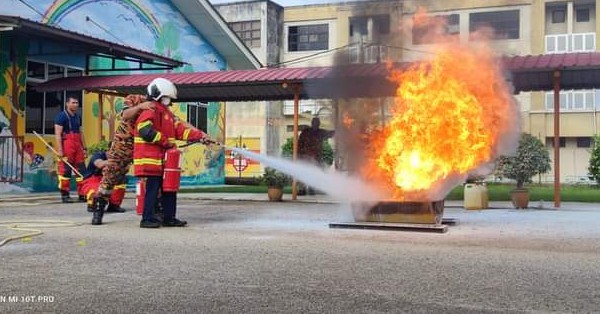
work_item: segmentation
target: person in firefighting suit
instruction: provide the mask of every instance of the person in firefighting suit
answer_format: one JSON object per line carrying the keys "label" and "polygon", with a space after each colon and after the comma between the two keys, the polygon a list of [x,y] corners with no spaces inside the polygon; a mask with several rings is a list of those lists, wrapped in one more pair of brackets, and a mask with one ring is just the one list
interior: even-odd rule
{"label": "person in firefighting suit", "polygon": [[176,218],[176,192],[168,191],[162,191],[160,199],[163,212],[163,219],[156,218],[153,213],[158,196],[163,184],[164,167],[163,160],[168,149],[175,148],[174,140],[179,140],[191,142],[200,142],[208,145],[210,142],[204,132],[178,120],[170,110],[169,107],[174,99],[177,99],[177,90],[175,85],[169,80],[162,78],[155,78],[147,87],[148,97],[154,101],[154,109],[143,110],[137,119],[134,131],[134,175],[139,178],[146,178],[146,187],[142,217],[140,228],[157,228],[161,226],[170,227],[184,227],[188,222]]}
{"label": "person in firefighting suit", "polygon": [[[96,200],[94,196],[100,185],[103,178],[103,170],[108,164],[108,159],[105,151],[100,151],[92,155],[88,164],[84,178],[81,190],[87,199],[87,207],[89,212],[93,212],[92,225],[101,225],[104,212],[104,207],[108,204],[105,212],[125,212],[120,206],[125,196],[126,183],[122,182],[114,187],[114,191],[107,200],[104,199]],[[108,145],[111,147],[112,143]]]}
{"label": "person in firefighting suit", "polygon": [[[318,117],[314,117],[311,121],[311,127],[304,129],[301,133],[298,140],[298,158],[317,166],[322,167],[323,161],[322,151],[324,142],[329,138],[334,137],[335,131],[331,130],[331,131],[320,128],[320,120]],[[299,183],[298,195],[314,195],[315,191],[310,187],[300,181]]]}
{"label": "person in firefighting suit", "polygon": [[[79,100],[75,97],[69,96],[66,100],[65,109],[56,116],[54,120],[54,126],[56,145],[59,159],[57,172],[58,180],[58,185],[63,203],[71,203],[70,192],[70,187],[72,172],[71,168],[67,166],[63,160],[65,160],[76,168],[81,173],[84,166],[86,150],[82,133],[82,121],[81,117],[77,112],[79,105]],[[81,193],[81,185],[83,178],[77,175],[76,182],[80,201],[85,201],[85,197]]]}

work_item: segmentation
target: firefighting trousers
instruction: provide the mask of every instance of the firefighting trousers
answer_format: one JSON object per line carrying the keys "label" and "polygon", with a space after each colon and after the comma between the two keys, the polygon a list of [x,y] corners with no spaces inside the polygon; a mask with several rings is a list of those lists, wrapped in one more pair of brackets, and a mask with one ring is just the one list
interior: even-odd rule
{"label": "firefighting trousers", "polygon": [[[155,220],[153,214],[156,203],[159,199],[159,195],[162,185],[162,177],[158,176],[148,176],[146,179],[146,189],[144,197],[144,205],[142,217],[142,220],[151,221]],[[176,192],[163,192],[160,197],[160,201],[163,209],[163,221],[171,221],[175,218],[176,212]]]}
{"label": "firefighting trousers", "polygon": [[[94,175],[87,178],[83,181],[81,189],[82,193],[86,196],[87,204],[91,206],[94,204],[94,198],[97,191],[100,185],[102,179],[102,175]],[[110,196],[109,200],[109,204],[117,206],[121,205],[125,195],[126,188],[126,184],[122,183],[115,186],[114,191]]]}
{"label": "firefighting trousers", "polygon": [[[83,146],[82,148],[80,134],[77,133],[63,134],[63,153],[68,162],[72,165],[81,173],[83,172],[85,160]],[[57,170],[58,180],[58,187],[62,194],[68,194],[70,190],[70,182],[73,174],[71,168],[62,161],[59,161]],[[77,191],[79,195],[82,195],[81,191],[81,185],[83,178],[76,175]]]}

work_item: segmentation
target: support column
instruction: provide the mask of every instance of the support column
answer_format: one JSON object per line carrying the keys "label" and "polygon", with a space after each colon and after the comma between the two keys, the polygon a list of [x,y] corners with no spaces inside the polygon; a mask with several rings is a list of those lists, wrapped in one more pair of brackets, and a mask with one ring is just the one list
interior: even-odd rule
{"label": "support column", "polygon": [[[293,149],[292,160],[295,161],[297,160],[298,148],[298,142],[299,120],[299,101],[301,88],[301,84],[293,84],[294,96],[294,114],[293,137]],[[297,183],[295,177],[292,182],[292,200],[297,200]]]}
{"label": "support column", "polygon": [[98,93],[98,104],[99,108],[98,127],[98,141],[101,141],[103,138],[103,116],[104,110],[103,112],[104,107],[103,103],[104,95],[103,93]]}
{"label": "support column", "polygon": [[553,142],[554,150],[554,205],[556,208],[560,208],[561,199],[560,198],[560,70],[555,70],[553,75],[554,105],[554,144]]}

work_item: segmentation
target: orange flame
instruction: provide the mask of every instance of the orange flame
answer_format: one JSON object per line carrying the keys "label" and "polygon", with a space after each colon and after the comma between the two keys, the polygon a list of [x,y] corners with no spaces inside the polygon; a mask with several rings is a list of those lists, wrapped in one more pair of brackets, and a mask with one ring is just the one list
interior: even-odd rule
{"label": "orange flame", "polygon": [[472,171],[495,158],[502,137],[512,131],[517,115],[516,106],[502,75],[497,59],[484,42],[478,42],[475,48],[452,42],[436,48],[433,59],[413,65],[404,71],[390,68],[392,81],[398,84],[394,106],[391,110],[393,117],[386,126],[377,133],[373,133],[369,150],[371,155],[363,171],[366,177],[376,182],[384,182],[395,198],[405,200],[413,195],[420,198],[445,197],[446,190],[443,195],[432,196],[426,192],[450,179],[464,178]]}

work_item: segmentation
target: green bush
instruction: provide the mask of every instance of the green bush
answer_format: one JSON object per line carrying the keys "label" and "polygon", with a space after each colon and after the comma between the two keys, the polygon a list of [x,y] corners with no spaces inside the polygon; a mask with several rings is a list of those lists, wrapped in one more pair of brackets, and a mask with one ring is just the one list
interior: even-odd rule
{"label": "green bush", "polygon": [[600,135],[596,135],[595,137],[594,135],[594,145],[591,154],[588,168],[590,179],[594,180],[595,181],[599,184],[600,184]]}
{"label": "green bush", "polygon": [[91,155],[101,151],[107,151],[108,149],[109,141],[102,140],[97,143],[88,146],[88,155]]}
{"label": "green bush", "polygon": [[523,133],[519,141],[516,155],[512,156],[501,156],[499,159],[498,170],[497,172],[500,176],[515,180],[517,184],[517,188],[522,188],[525,183],[530,183],[533,176],[547,172],[551,169],[549,154],[541,141],[535,137],[527,133]]}
{"label": "green bush", "polygon": [[277,187],[282,188],[291,182],[291,178],[286,174],[273,168],[267,167],[264,170],[264,174],[259,178],[259,182],[270,187]]}
{"label": "green bush", "polygon": [[[332,147],[328,141],[324,141],[322,151],[322,163],[327,166],[332,166],[334,159],[334,152]],[[288,138],[281,148],[282,152],[282,157],[291,159],[293,152],[293,138]]]}

